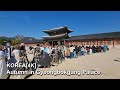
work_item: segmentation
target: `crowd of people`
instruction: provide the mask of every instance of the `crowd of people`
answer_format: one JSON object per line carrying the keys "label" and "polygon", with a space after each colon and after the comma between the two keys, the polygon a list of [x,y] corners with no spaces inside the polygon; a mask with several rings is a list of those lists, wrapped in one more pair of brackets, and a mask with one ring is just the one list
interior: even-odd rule
{"label": "crowd of people", "polygon": [[75,45],[72,45],[65,47],[65,51],[67,59],[68,58],[78,58],[78,56],[88,55],[94,53],[107,52],[105,51],[109,50],[108,46],[105,45],[101,46],[93,46],[95,45],[91,46],[83,46]]}
{"label": "crowd of people", "polygon": [[16,63],[23,62],[21,63],[31,62],[28,59],[28,54],[34,55],[33,56],[33,57],[31,61],[33,63],[37,63],[38,67],[42,67],[41,66],[45,67],[49,67],[54,64],[56,63],[59,64],[63,62],[64,60],[65,62],[65,58],[70,58],[70,59],[74,58],[78,58],[80,56],[88,55],[94,53],[106,52],[106,51],[110,49],[105,45],[101,46],[87,46],[71,45],[60,45],[60,46],[58,45],[54,46],[48,45],[38,44],[35,46],[25,46],[24,42],[19,45],[11,46],[11,44],[9,43],[7,43],[6,46],[0,45],[0,77],[4,78],[6,71],[9,69],[6,67],[6,63]]}

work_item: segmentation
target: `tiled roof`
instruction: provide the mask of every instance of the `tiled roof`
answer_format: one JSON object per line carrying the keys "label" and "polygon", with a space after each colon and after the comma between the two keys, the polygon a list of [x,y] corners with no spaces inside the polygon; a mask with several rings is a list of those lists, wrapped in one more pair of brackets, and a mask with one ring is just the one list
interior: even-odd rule
{"label": "tiled roof", "polygon": [[65,32],[69,33],[74,31],[69,30],[66,26],[62,27],[61,27],[48,30],[44,30],[42,31],[48,34],[51,34],[54,33],[52,34],[57,33],[67,33]]}
{"label": "tiled roof", "polygon": [[99,39],[112,38],[120,38],[120,32],[110,32],[108,33],[103,33],[93,34],[85,35],[73,36],[65,40],[71,41],[69,40],[80,40],[93,39]]}

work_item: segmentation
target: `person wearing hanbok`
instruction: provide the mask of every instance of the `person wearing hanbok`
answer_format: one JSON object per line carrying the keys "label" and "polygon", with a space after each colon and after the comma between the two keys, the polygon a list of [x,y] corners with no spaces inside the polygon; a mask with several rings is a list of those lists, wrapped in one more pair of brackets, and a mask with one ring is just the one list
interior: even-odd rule
{"label": "person wearing hanbok", "polygon": [[39,63],[40,63],[41,66],[46,67],[50,67],[51,61],[52,61],[48,53],[50,52],[48,52],[48,48],[45,44],[43,51],[42,57]]}
{"label": "person wearing hanbok", "polygon": [[48,53],[48,47],[46,46],[44,46],[43,52]]}
{"label": "person wearing hanbok", "polygon": [[6,74],[8,69],[6,63],[5,59],[6,55],[5,54],[2,50],[3,50],[3,46],[1,44],[0,47],[0,79],[5,79],[9,76]]}

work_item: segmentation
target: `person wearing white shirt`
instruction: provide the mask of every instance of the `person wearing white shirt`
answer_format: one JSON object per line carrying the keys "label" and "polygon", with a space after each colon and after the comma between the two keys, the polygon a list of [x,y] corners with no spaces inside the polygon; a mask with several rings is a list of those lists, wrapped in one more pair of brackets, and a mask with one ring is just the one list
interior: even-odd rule
{"label": "person wearing white shirt", "polygon": [[19,63],[20,59],[20,49],[19,51],[20,47],[19,45],[15,45],[14,49],[12,53],[13,58],[11,58],[15,61],[12,62],[16,63]]}
{"label": "person wearing white shirt", "polygon": [[90,48],[90,54],[92,54],[92,48]]}
{"label": "person wearing white shirt", "polygon": [[42,45],[40,47],[41,51],[45,49],[44,48]]}
{"label": "person wearing white shirt", "polygon": [[85,50],[83,45],[81,49],[81,54],[84,55]]}
{"label": "person wearing white shirt", "polygon": [[74,47],[72,45],[70,48],[70,58],[73,58],[74,57],[74,53],[73,50],[74,52]]}
{"label": "person wearing white shirt", "polygon": [[8,69],[5,61],[5,53],[2,51],[3,47],[4,46],[0,45],[0,79],[5,79],[9,76],[7,75],[6,74]]}

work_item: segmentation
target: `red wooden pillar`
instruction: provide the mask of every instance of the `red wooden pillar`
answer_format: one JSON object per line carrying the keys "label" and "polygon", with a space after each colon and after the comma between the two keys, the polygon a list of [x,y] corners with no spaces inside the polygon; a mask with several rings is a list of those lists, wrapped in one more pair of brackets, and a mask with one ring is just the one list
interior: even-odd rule
{"label": "red wooden pillar", "polygon": [[98,44],[98,38],[97,40],[97,46]]}
{"label": "red wooden pillar", "polygon": [[103,42],[104,44],[105,46],[105,38]]}
{"label": "red wooden pillar", "polygon": [[90,41],[90,46],[91,44],[91,39]]}
{"label": "red wooden pillar", "polygon": [[85,39],[84,41],[84,47],[85,45]]}
{"label": "red wooden pillar", "polygon": [[53,46],[53,40],[52,42],[52,48]]}

